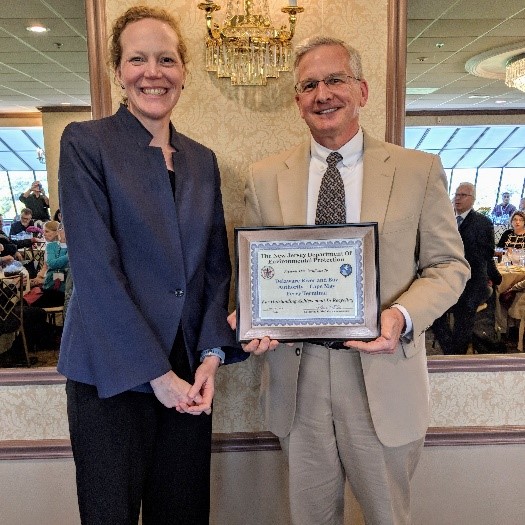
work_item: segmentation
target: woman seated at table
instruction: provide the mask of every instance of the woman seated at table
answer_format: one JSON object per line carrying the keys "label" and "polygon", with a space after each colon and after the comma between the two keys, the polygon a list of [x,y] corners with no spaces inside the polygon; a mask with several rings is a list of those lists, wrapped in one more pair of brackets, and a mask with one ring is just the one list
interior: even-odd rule
{"label": "woman seated at table", "polygon": [[512,229],[506,230],[502,235],[496,246],[502,248],[525,249],[525,213],[521,211],[517,211],[512,215],[511,222]]}
{"label": "woman seated at table", "polygon": [[64,305],[65,280],[67,272],[69,268],[69,260],[63,224],[56,221],[49,221],[44,224],[44,236],[47,242],[45,250],[45,262],[37,276],[32,282],[33,286],[41,285],[42,289],[42,295],[32,303],[32,306],[36,306],[44,308],[60,306]]}

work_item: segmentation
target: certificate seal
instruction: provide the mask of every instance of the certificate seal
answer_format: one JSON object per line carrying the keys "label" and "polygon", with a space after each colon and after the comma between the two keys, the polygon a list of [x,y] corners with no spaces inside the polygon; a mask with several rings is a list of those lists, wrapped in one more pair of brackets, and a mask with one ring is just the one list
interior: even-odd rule
{"label": "certificate seal", "polygon": [[263,279],[271,279],[274,277],[275,273],[275,272],[272,266],[264,266],[261,270],[261,275]]}
{"label": "certificate seal", "polygon": [[340,266],[340,273],[345,277],[347,277],[352,274],[352,267],[350,264],[346,263]]}

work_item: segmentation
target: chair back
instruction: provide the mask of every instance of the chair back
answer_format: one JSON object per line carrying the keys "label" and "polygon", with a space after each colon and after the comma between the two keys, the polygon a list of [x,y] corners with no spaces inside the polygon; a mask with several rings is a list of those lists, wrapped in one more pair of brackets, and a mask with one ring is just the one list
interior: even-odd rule
{"label": "chair back", "polygon": [[25,355],[28,366],[31,366],[23,324],[23,295],[24,291],[23,274],[20,273],[16,275],[0,277],[0,333],[11,333],[20,334]]}

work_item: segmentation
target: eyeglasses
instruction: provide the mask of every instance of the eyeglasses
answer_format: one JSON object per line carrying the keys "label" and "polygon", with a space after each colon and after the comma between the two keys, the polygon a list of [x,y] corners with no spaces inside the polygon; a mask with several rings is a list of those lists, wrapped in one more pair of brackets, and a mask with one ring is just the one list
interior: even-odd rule
{"label": "eyeglasses", "polygon": [[351,79],[361,83],[361,79],[345,74],[332,74],[320,80],[306,80],[298,82],[295,86],[295,90],[298,94],[309,93],[313,92],[316,89],[320,82],[324,83],[330,91],[334,91],[346,85],[350,84]]}
{"label": "eyeglasses", "polygon": [[473,196],[472,194],[460,193],[455,193],[454,197],[457,198],[463,198],[471,196]]}

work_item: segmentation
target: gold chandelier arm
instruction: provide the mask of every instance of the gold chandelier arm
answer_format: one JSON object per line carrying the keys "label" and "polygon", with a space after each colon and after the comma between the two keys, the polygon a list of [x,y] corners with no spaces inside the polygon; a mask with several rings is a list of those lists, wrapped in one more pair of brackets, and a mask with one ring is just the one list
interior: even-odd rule
{"label": "gold chandelier arm", "polygon": [[217,28],[218,26],[215,24],[216,27],[214,29],[213,18],[213,12],[222,9],[219,5],[214,3],[212,0],[207,0],[207,1],[199,3],[197,7],[202,10],[206,10],[206,23],[208,34],[210,38],[215,39],[219,37],[220,33]]}
{"label": "gold chandelier arm", "polygon": [[281,7],[281,11],[289,15],[289,31],[285,30],[284,25],[280,33],[281,40],[286,41],[290,41],[293,37],[295,33],[295,27],[297,19],[296,14],[304,12],[304,7],[294,6],[287,6],[282,8]]}

